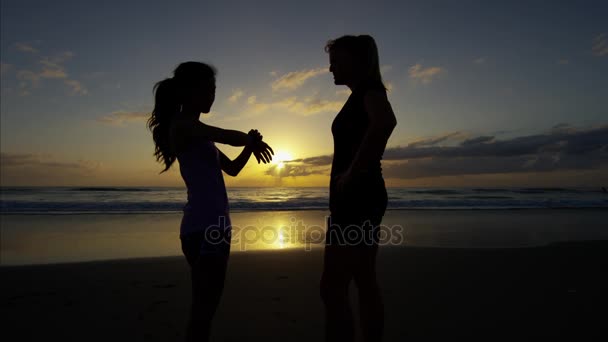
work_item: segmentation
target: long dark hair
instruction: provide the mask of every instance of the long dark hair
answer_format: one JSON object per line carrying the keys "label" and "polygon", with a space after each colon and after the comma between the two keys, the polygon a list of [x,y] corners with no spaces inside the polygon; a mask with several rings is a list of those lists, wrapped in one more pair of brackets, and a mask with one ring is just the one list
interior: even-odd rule
{"label": "long dark hair", "polygon": [[379,56],[377,46],[375,40],[369,35],[362,35],[356,36],[350,35],[346,35],[336,39],[328,41],[325,47],[325,51],[329,53],[336,50],[344,51],[350,54],[362,67],[364,80],[378,84],[386,90],[386,87],[383,82],[380,70]]}
{"label": "long dark hair", "polygon": [[154,154],[156,161],[164,163],[165,169],[159,173],[167,171],[176,159],[175,151],[170,148],[169,141],[170,124],[174,116],[178,114],[183,103],[184,95],[189,94],[189,89],[211,79],[215,80],[215,77],[217,73],[215,67],[200,62],[190,61],[179,64],[173,72],[173,77],[162,80],[156,83],[153,88],[153,92],[155,100],[155,105],[150,117],[147,121],[147,126],[152,132],[155,148]]}

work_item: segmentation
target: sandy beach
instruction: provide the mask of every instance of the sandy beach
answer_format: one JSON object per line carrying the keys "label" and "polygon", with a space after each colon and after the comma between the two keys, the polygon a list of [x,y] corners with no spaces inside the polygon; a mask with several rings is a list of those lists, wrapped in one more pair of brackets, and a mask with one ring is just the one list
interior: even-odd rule
{"label": "sandy beach", "polygon": [[[606,332],[605,318],[608,259],[608,240],[555,244],[545,247],[500,249],[464,249],[408,247],[382,247],[378,259],[379,276],[385,303],[386,319],[386,341],[400,341],[407,337],[422,338],[472,336],[493,340],[508,337],[542,336],[551,337],[570,335],[579,337]],[[3,335],[11,340],[116,341],[179,341],[183,337],[190,297],[188,266],[182,256],[122,260],[7,267],[0,268]],[[234,253],[231,257],[224,296],[214,322],[214,341],[322,341],[323,309],[318,294],[318,284],[322,262],[322,248],[310,251],[295,250]],[[356,290],[353,286],[351,296],[356,301]]]}
{"label": "sandy beach", "polygon": [[[554,337],[572,334],[579,337],[606,332],[605,318],[608,259],[608,242],[595,241],[552,245],[548,247],[513,249],[462,249],[395,247],[381,248],[379,256],[379,276],[385,301],[387,341],[400,341],[407,337],[418,338],[470,336],[494,340],[509,337],[541,336]],[[190,297],[187,263],[180,257],[165,257],[114,261],[32,266],[4,267],[0,269],[4,336],[11,336],[10,340],[117,341],[179,341],[183,336]],[[311,251],[263,251],[235,254],[231,257],[225,293],[214,323],[215,341],[322,341],[323,309],[317,292],[322,253],[318,249]],[[355,301],[356,290],[352,288],[352,296]]]}
{"label": "sandy beach", "polygon": [[[386,341],[400,341],[407,337],[421,338],[471,336],[493,339],[499,337],[586,335],[605,332],[605,318],[608,259],[608,233],[605,228],[608,212],[600,209],[546,210],[395,210],[387,212],[383,225],[403,227],[403,240],[379,247],[378,274],[385,302],[386,322]],[[180,341],[183,336],[190,303],[190,283],[188,266],[181,253],[177,231],[180,214],[151,214],[147,215],[2,215],[2,259],[0,291],[4,336],[11,336],[11,340],[118,341]],[[323,313],[318,287],[322,265],[323,245],[303,240],[276,239],[271,241],[252,240],[246,246],[233,242],[225,292],[214,323],[215,341],[322,341]],[[312,231],[323,225],[326,211],[250,211],[233,213],[233,224],[260,232],[264,226],[275,233],[295,218]],[[356,302],[356,290],[353,285],[351,296]]]}

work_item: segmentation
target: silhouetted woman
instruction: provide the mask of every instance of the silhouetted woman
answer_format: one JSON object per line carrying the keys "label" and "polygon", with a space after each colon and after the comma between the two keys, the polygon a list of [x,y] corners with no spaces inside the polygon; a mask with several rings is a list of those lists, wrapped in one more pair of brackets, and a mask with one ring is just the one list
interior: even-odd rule
{"label": "silhouetted woman", "polygon": [[345,36],[328,42],[324,50],[329,53],[330,71],[333,75],[335,85],[348,85],[352,93],[334,120],[331,128],[334,140],[334,151],[330,183],[330,214],[328,218],[323,272],[321,282],[321,296],[325,306],[326,316],[325,341],[354,341],[353,319],[348,296],[349,283],[353,279],[358,289],[360,308],[360,320],[364,341],[381,341],[383,332],[383,306],[376,278],[376,258],[378,246],[379,227],[387,205],[387,193],[381,171],[381,159],[388,140],[396,124],[396,119],[389,102],[380,72],[378,53],[374,39],[369,35]]}
{"label": "silhouetted woman", "polygon": [[[180,230],[182,250],[190,266],[192,285],[192,300],[191,313],[186,335],[187,341],[207,341],[210,334],[210,325],[222,293],[230,248],[231,228],[228,200],[222,172],[236,177],[253,152],[259,161],[266,163],[271,160],[272,149],[262,141],[262,137],[255,129],[247,133],[214,127],[199,121],[200,113],[209,113],[215,98],[215,69],[207,64],[196,62],[184,62],[174,70],[174,76],[156,83],[154,87],[155,106],[147,125],[153,132],[156,160],[164,163],[165,168],[161,173],[167,171],[177,158],[181,175],[187,187],[188,202],[184,207]],[[215,146],[215,142],[244,147],[239,156],[232,161]]]}

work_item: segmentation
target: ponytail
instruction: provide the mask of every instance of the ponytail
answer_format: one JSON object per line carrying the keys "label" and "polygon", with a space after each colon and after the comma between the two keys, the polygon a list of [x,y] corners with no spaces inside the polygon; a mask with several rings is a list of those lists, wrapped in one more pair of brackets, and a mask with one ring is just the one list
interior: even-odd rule
{"label": "ponytail", "polygon": [[171,78],[167,78],[156,83],[153,88],[155,100],[155,105],[150,117],[147,122],[148,128],[152,131],[153,139],[155,143],[155,150],[154,154],[156,161],[164,163],[165,169],[159,173],[167,171],[176,159],[175,152],[170,149],[169,140],[169,134],[170,126],[173,116],[180,111],[180,102],[178,96],[178,91],[175,79]]}
{"label": "ponytail", "polygon": [[171,123],[174,116],[180,114],[184,95],[189,94],[191,88],[195,87],[199,84],[210,79],[215,79],[216,69],[208,64],[194,61],[189,61],[180,64],[173,72],[173,77],[165,79],[156,83],[153,88],[155,104],[150,117],[147,121],[147,126],[152,132],[153,139],[155,144],[155,150],[154,155],[157,162],[162,162],[165,166],[164,170],[160,172],[161,174],[169,169],[176,159],[176,152],[171,149],[169,138]]}

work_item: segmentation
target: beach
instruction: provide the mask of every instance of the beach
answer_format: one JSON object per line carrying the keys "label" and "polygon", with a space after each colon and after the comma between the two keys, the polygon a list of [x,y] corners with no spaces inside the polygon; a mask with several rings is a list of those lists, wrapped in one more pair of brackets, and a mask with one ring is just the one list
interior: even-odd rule
{"label": "beach", "polygon": [[[386,341],[400,341],[408,337],[421,338],[471,336],[487,338],[536,336],[555,337],[569,334],[580,337],[596,333],[606,333],[605,317],[608,259],[607,242],[579,242],[532,248],[512,249],[466,249],[387,247],[380,250],[378,258],[378,273],[385,304]],[[49,265],[6,267],[0,268],[4,336],[12,336],[9,340],[120,341],[179,341],[183,337],[190,298],[187,263],[179,256],[141,259]],[[231,255],[225,291],[215,319],[213,336],[215,341],[322,341],[323,309],[317,292],[323,251],[317,249],[312,251],[259,251]],[[351,298],[356,302],[356,289],[351,287]]]}
{"label": "beach", "polygon": [[[388,211],[384,224],[401,223],[405,228],[406,243],[380,246],[378,258],[378,275],[385,304],[387,341],[398,341],[408,337],[420,338],[470,336],[492,339],[528,336],[590,336],[595,333],[605,333],[605,318],[608,259],[608,239],[605,235],[606,210],[580,210]],[[130,244],[146,245],[147,227],[152,232],[149,241],[152,246],[167,238],[162,244],[174,248],[175,256],[137,257],[124,253],[107,260],[37,264],[16,263],[0,267],[4,335],[14,340],[61,340],[178,341],[183,338],[190,301],[190,283],[188,266],[179,249],[175,226],[154,230],[164,224],[175,221],[178,216],[162,215],[167,221],[148,216],[142,228],[137,215],[131,217],[133,227],[120,215],[107,215],[93,220],[85,215],[59,216],[65,228],[72,224],[92,233],[82,222],[106,222],[104,228],[115,227],[114,237],[131,231],[129,238],[119,243],[121,250]],[[306,244],[296,244],[287,249],[277,245],[232,253],[223,298],[214,321],[213,338],[217,341],[321,341],[323,334],[323,307],[318,293],[323,251],[321,244],[306,250]],[[235,222],[243,224],[248,220],[263,222],[293,217],[294,212],[246,212],[239,219],[235,212]],[[3,247],[24,245],[22,239],[5,240],[5,228],[13,214],[3,217]],[[298,211],[299,217],[312,223],[322,220],[324,212]],[[83,242],[67,241],[81,250],[98,234]],[[511,226],[513,233],[509,239],[503,225]],[[356,303],[356,288],[351,287],[351,297]],[[32,215],[40,224],[43,216]],[[108,223],[124,222],[119,228]],[[510,247],[496,245],[500,240]]]}
{"label": "beach", "polygon": [[[2,266],[120,259],[182,255],[179,237],[180,213],[159,213],[151,212],[143,214],[60,214],[44,215],[22,214],[4,214],[0,216],[2,238],[0,242],[0,262]],[[602,223],[608,221],[608,210],[601,208],[582,209],[442,210],[429,209],[421,210],[387,210],[382,222],[383,245],[400,246],[460,248],[495,248],[540,246],[554,242],[578,240],[608,240],[608,232]],[[260,211],[249,210],[231,212],[233,231],[231,253],[252,251],[293,249],[308,250],[322,247],[328,212],[324,210]]]}

